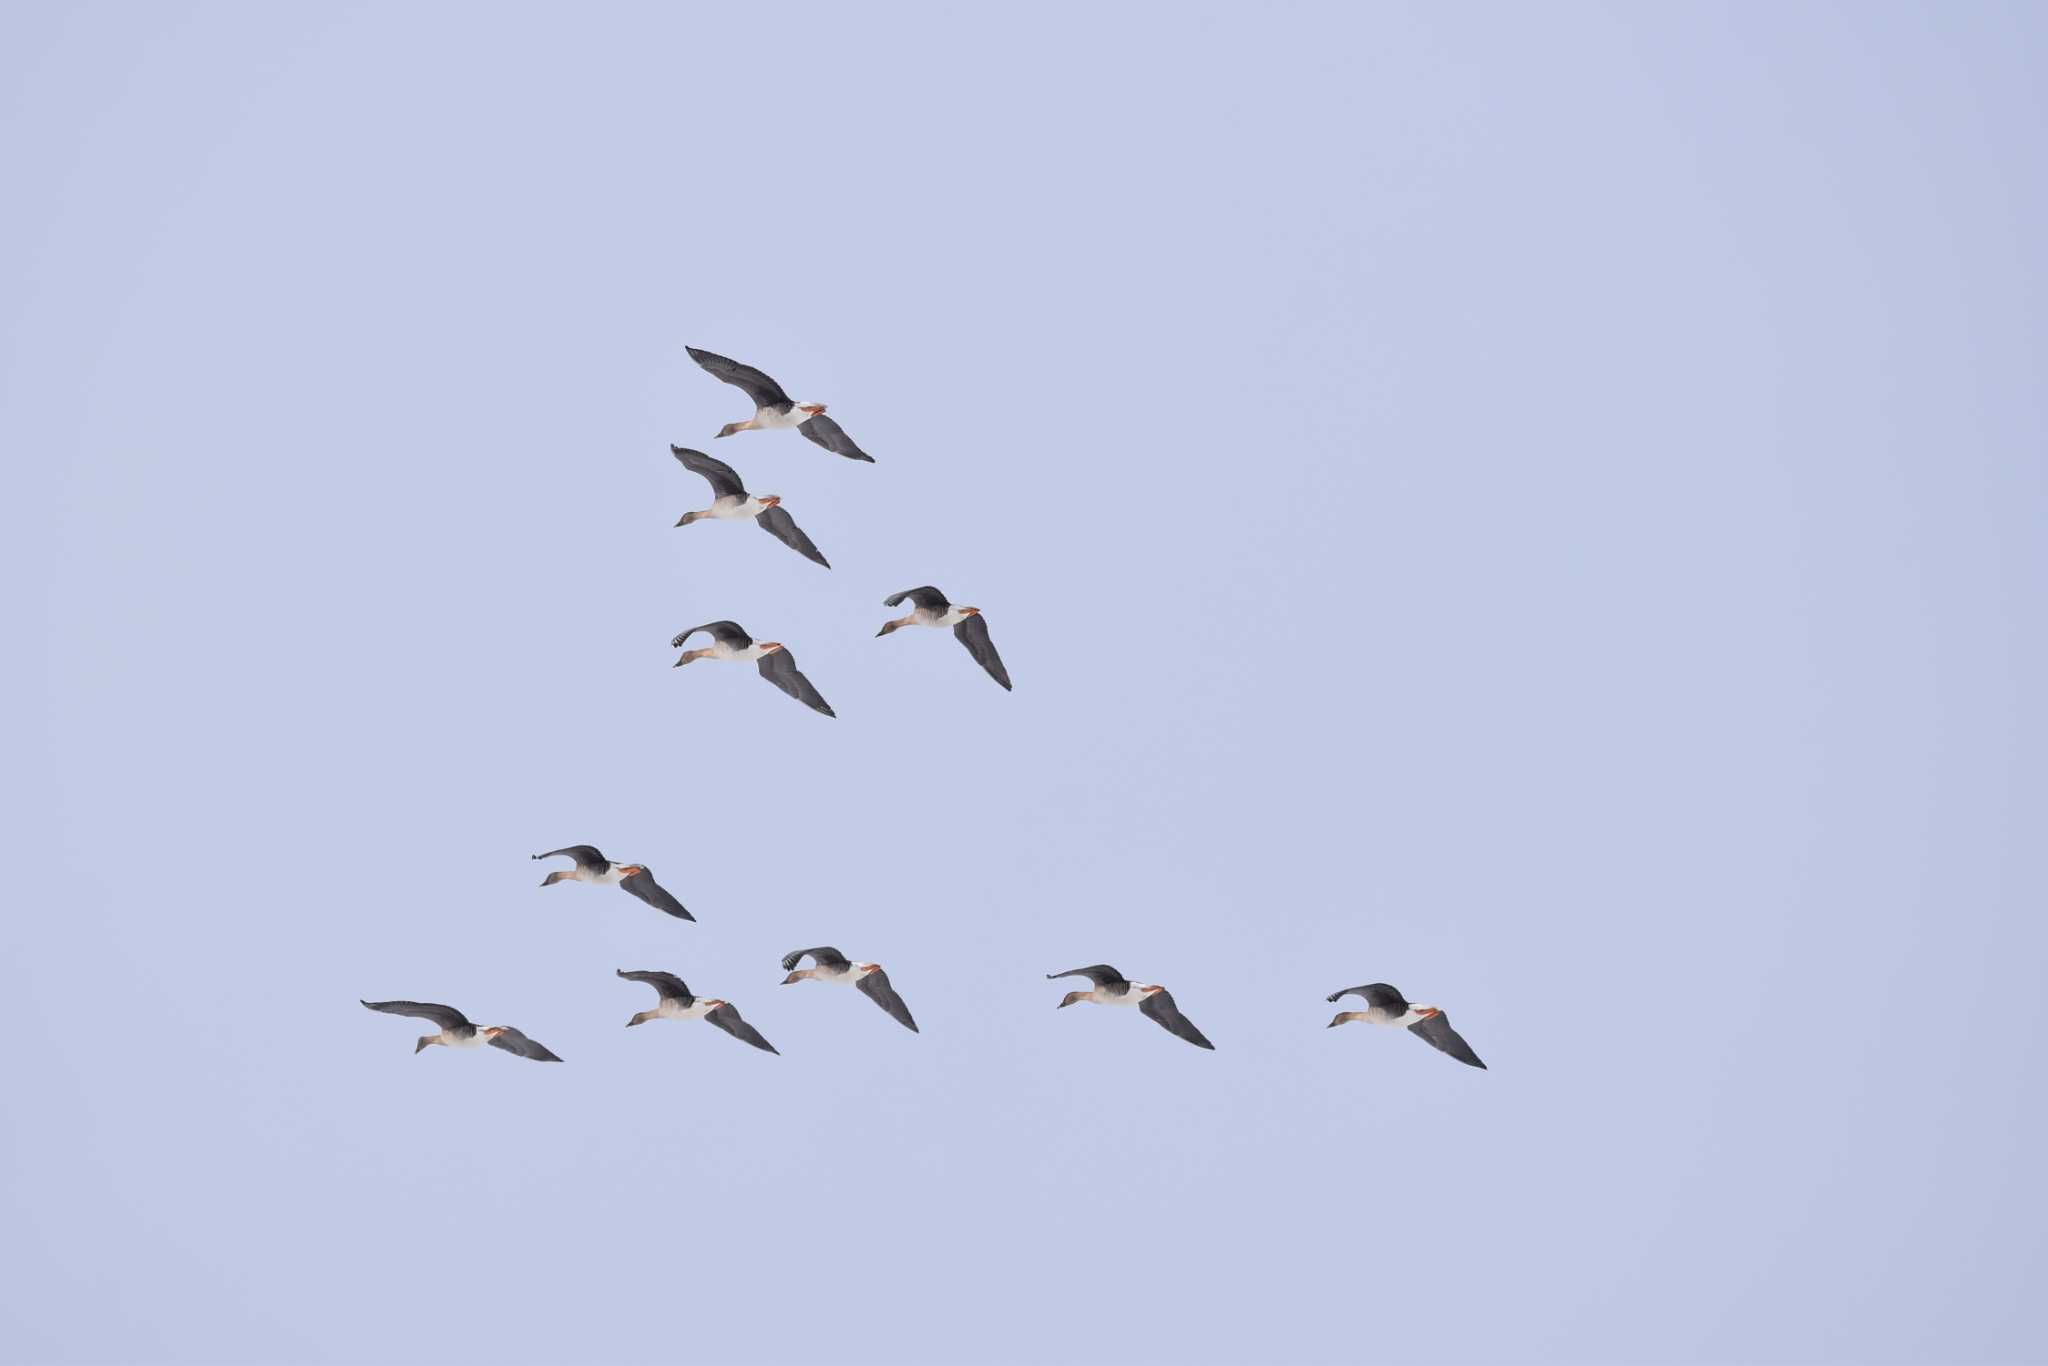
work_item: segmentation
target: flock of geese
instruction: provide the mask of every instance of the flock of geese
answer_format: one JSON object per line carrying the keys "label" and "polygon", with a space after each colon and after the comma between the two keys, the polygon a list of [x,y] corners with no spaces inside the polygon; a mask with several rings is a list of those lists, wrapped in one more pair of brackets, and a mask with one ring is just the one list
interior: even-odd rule
{"label": "flock of geese", "polygon": [[[756,407],[751,419],[725,424],[717,438],[745,431],[793,429],[826,450],[854,461],[874,462],[827,413],[823,403],[797,403],[764,371],[691,346],[687,352],[706,372],[746,393]],[[699,660],[754,663],[763,680],[828,718],[836,714],[781,641],[758,641],[733,620],[717,620],[692,627],[673,637],[677,668]],[[775,495],[752,495],[733,467],[700,451],[672,445],[671,452],[684,468],[706,479],[714,496],[708,509],[683,513],[677,528],[702,521],[754,521],[776,539],[823,568],[831,565]],[[1327,1027],[1356,1022],[1404,1029],[1460,1063],[1482,1069],[1486,1066],[1437,1006],[1413,1004],[1388,983],[1372,983],[1332,993],[1329,1003],[1356,994],[1367,1008],[1338,1012]],[[980,608],[953,604],[941,590],[928,585],[895,592],[882,601],[889,609],[910,603],[909,613],[883,623],[877,637],[908,627],[949,628],[976,663],[1007,691],[1013,687]],[[1213,1051],[1214,1044],[1183,1014],[1165,986],[1133,981],[1108,964],[1097,964],[1047,975],[1047,980],[1086,977],[1090,987],[1065,993],[1058,1009],[1079,1003],[1131,1007],[1188,1044]],[[655,1020],[702,1020],[762,1052],[780,1052],[727,999],[696,996],[681,978],[664,970],[619,970],[616,977],[655,988],[657,1003],[627,1020],[629,1028]],[[439,1003],[395,1000],[360,1003],[370,1010],[427,1020],[437,1032],[418,1037],[414,1053],[432,1046],[475,1048],[485,1044],[535,1061],[562,1061],[554,1052],[510,1025],[477,1026],[458,1010]],[[892,1019],[915,1034],[919,1026],[880,964],[854,961],[832,946],[793,950],[781,960],[784,986],[809,981],[852,985]],[[536,860],[567,856],[573,866],[548,872],[542,887],[568,881],[617,888],[673,918],[695,921],[689,909],[657,882],[646,864],[614,862],[586,843],[531,856]],[[701,648],[682,649],[699,632],[710,642]]]}

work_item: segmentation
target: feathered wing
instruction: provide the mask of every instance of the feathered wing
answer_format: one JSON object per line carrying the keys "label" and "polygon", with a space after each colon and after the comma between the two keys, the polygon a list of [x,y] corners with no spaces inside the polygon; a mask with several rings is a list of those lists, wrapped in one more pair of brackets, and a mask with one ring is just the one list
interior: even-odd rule
{"label": "feathered wing", "polygon": [[856,983],[857,989],[867,996],[899,1023],[913,1032],[920,1032],[907,1006],[892,987],[885,972],[878,969],[861,977]]}
{"label": "feathered wing", "polygon": [[713,639],[734,649],[744,649],[752,645],[752,639],[742,627],[730,620],[720,620],[695,626],[677,634],[672,640],[670,648],[680,648],[689,637],[699,631],[709,632]]}
{"label": "feathered wing", "polygon": [[560,1058],[543,1045],[529,1038],[516,1028],[502,1027],[487,1040],[492,1046],[531,1060],[560,1062]]}
{"label": "feathered wing", "polygon": [[811,441],[834,453],[853,460],[874,463],[873,458],[864,452],[844,431],[835,420],[823,414],[817,414],[802,422],[798,430]]}
{"label": "feathered wing", "polygon": [[775,408],[787,411],[793,403],[777,382],[760,370],[720,355],[692,347],[685,347],[690,357],[706,371],[722,381],[740,388],[752,399],[757,408]]}
{"label": "feathered wing", "polygon": [[835,712],[810,682],[797,668],[789,651],[785,648],[762,656],[756,664],[761,676],[782,691],[816,711],[829,716],[836,716]]}
{"label": "feathered wing", "polygon": [[746,490],[740,477],[734,469],[726,463],[697,450],[671,445],[672,454],[685,468],[705,478],[712,488],[716,497],[735,496],[745,498]]}
{"label": "feathered wing", "polygon": [[1213,1046],[1192,1022],[1180,1013],[1170,993],[1164,989],[1148,994],[1140,1004],[1140,1011],[1178,1037],[1200,1048],[1213,1050]]}
{"label": "feathered wing", "polygon": [[650,870],[643,866],[642,871],[622,879],[619,886],[643,902],[676,918],[693,921],[695,917],[671,894],[654,880]]}
{"label": "feathered wing", "polygon": [[1411,1032],[1441,1051],[1465,1064],[1485,1070],[1486,1065],[1459,1034],[1452,1028],[1447,1015],[1440,1012],[1407,1027]]}
{"label": "feathered wing", "polygon": [[992,642],[984,618],[977,614],[965,618],[954,627],[954,634],[975,660],[997,682],[1007,690],[1011,690],[1012,684],[1006,669]]}
{"label": "feathered wing", "polygon": [[755,520],[762,529],[809,560],[829,569],[831,565],[783,507],[775,506],[760,513]]}
{"label": "feathered wing", "polygon": [[907,599],[920,609],[942,611],[951,605],[944,593],[932,586],[923,586],[897,592],[884,599],[882,605],[895,608]]}
{"label": "feathered wing", "polygon": [[600,851],[593,846],[587,845],[575,845],[531,856],[536,860],[565,855],[571,857],[578,867],[601,873],[610,866],[608,861]]}
{"label": "feathered wing", "polygon": [[816,965],[821,967],[843,965],[849,962],[846,956],[834,947],[820,946],[812,948],[796,950],[786,954],[782,960],[782,966],[785,971],[793,971],[804,956],[810,956]]}
{"label": "feathered wing", "polygon": [[615,970],[617,977],[627,980],[644,983],[654,987],[662,998],[677,1000],[686,1006],[695,1000],[684,982],[674,974],[665,971],[651,970]]}
{"label": "feathered wing", "polygon": [[461,1036],[474,1031],[475,1027],[461,1012],[445,1005],[399,1000],[378,1002],[360,1001],[365,1007],[374,1011],[428,1020],[444,1031],[449,1031]]}
{"label": "feathered wing", "polygon": [[726,1004],[715,1008],[705,1015],[705,1020],[740,1040],[762,1050],[774,1053],[779,1053],[763,1036],[742,1018],[733,1006]]}
{"label": "feathered wing", "polygon": [[1100,988],[1116,986],[1128,986],[1128,981],[1114,967],[1104,964],[1089,966],[1047,975],[1047,981],[1066,977],[1081,976],[1087,977],[1095,987]]}
{"label": "feathered wing", "polygon": [[1333,1004],[1346,995],[1356,994],[1366,1002],[1369,1008],[1379,1008],[1395,1016],[1404,1015],[1409,1008],[1409,1004],[1399,991],[1387,984],[1376,983],[1346,988],[1330,995],[1327,1000]]}

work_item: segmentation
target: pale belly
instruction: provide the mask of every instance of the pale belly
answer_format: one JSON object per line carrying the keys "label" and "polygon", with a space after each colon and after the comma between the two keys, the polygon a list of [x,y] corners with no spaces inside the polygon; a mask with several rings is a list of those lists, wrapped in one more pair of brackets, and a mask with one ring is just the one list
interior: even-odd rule
{"label": "pale belly", "polygon": [[794,406],[787,412],[778,412],[766,409],[758,411],[753,424],[759,429],[788,429],[797,427],[811,415]]}

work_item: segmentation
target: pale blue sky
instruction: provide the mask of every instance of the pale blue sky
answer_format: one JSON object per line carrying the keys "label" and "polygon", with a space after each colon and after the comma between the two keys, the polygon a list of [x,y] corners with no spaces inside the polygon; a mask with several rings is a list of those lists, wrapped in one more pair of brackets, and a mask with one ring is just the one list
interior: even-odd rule
{"label": "pale blue sky", "polygon": [[[2037,6],[14,6],[0,12],[0,447],[9,452],[8,814],[0,1357],[19,1360],[2039,1361],[2044,1357],[2043,685],[2048,12]],[[755,362],[837,416],[879,463],[853,465],[786,433],[709,440],[745,401],[687,363],[686,342]],[[671,527],[706,491],[667,457],[670,441],[711,448],[790,508],[836,566],[828,574],[745,527]],[[670,670],[675,630],[724,615],[791,646],[840,719],[816,717],[730,665]],[[1492,1070],[1473,1072],[1396,1033],[1324,1029],[1331,989],[1380,978],[1447,1007]],[[358,996],[433,998],[529,1030],[568,1062],[409,1052],[414,1027],[361,1011]],[[984,609],[1017,684],[1006,696],[937,633],[874,638],[885,593],[929,581]],[[1216,1053],[1105,1010],[1061,1011],[1045,972],[1102,959],[1171,986]],[[539,888],[531,852],[581,840],[651,864],[702,923],[672,923],[613,891]],[[613,968],[667,968],[736,1003],[785,1053],[768,1058],[698,1025],[621,1028],[651,997]],[[821,941],[885,963],[924,1027],[912,1037],[851,993],[776,986],[783,951]]]}

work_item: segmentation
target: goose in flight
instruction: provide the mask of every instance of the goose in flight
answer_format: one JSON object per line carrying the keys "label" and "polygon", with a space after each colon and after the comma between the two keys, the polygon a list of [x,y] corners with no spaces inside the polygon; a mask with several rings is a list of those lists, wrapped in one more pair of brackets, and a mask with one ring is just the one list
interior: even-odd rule
{"label": "goose in flight", "polygon": [[798,669],[790,652],[780,642],[756,642],[737,624],[728,619],[691,627],[672,638],[671,647],[680,649],[689,637],[699,631],[708,632],[713,640],[709,647],[684,651],[672,667],[680,667],[701,658],[725,661],[755,661],[760,676],[791,697],[826,716],[837,716],[832,708]]}
{"label": "goose in flight", "polygon": [[1384,983],[1375,983],[1345,989],[1329,996],[1327,1001],[1335,1003],[1348,994],[1356,994],[1366,1001],[1368,1008],[1362,1011],[1342,1011],[1330,1021],[1329,1028],[1356,1021],[1391,1027],[1404,1027],[1436,1049],[1469,1066],[1486,1069],[1486,1065],[1452,1027],[1447,1015],[1437,1006],[1411,1005],[1396,988]]}
{"label": "goose in flight", "polygon": [[656,1019],[703,1020],[723,1030],[737,1039],[754,1047],[772,1053],[779,1053],[762,1035],[743,1019],[730,1003],[721,999],[695,997],[681,979],[666,971],[615,970],[619,978],[646,983],[656,989],[659,999],[656,1008],[634,1014],[627,1023],[630,1028]]}
{"label": "goose in flight", "polygon": [[904,617],[886,622],[878,632],[878,637],[909,626],[941,627],[952,626],[956,637],[980,666],[1007,691],[1012,687],[1008,673],[990,638],[987,626],[979,608],[953,605],[936,587],[923,586],[891,594],[882,604],[887,607],[899,606],[906,598],[912,602],[913,610]]}
{"label": "goose in flight", "polygon": [[517,1029],[506,1026],[477,1027],[456,1009],[440,1004],[396,1000],[379,1002],[360,1002],[368,1009],[379,1012],[426,1019],[437,1026],[437,1033],[419,1037],[415,1049],[415,1056],[431,1044],[454,1048],[473,1048],[486,1044],[534,1061],[562,1061],[558,1056]]}
{"label": "goose in flight", "polygon": [[574,868],[551,871],[540,886],[547,887],[563,881],[578,881],[600,886],[618,886],[652,907],[677,918],[694,921],[695,917],[674,897],[657,883],[646,865],[612,863],[596,848],[589,845],[577,845],[533,855],[535,860],[564,855],[573,858]]}
{"label": "goose in flight", "polygon": [[741,431],[797,428],[805,437],[829,451],[850,459],[872,463],[874,459],[861,450],[836,422],[825,415],[826,405],[819,403],[794,403],[776,381],[756,368],[695,347],[685,347],[691,358],[711,375],[744,391],[757,407],[753,417],[745,421],[726,424],[717,434],[721,439]]}
{"label": "goose in flight", "polygon": [[[822,946],[792,951],[782,959],[782,965],[788,974],[782,984],[787,985],[808,979],[841,984],[851,982],[866,996],[899,1023],[913,1032],[919,1032],[909,1009],[892,987],[887,975],[877,963],[853,963],[835,948]],[[814,967],[798,969],[797,964],[807,955],[812,958]]]}
{"label": "goose in flight", "polygon": [[1100,964],[1047,975],[1047,980],[1076,976],[1086,976],[1091,982],[1091,990],[1069,992],[1060,1003],[1059,1009],[1080,1002],[1119,1006],[1137,1006],[1143,1014],[1176,1036],[1198,1047],[1213,1050],[1213,1046],[1192,1022],[1180,1013],[1170,993],[1163,986],[1133,982],[1124,978],[1114,967]]}
{"label": "goose in flight", "polygon": [[671,445],[672,454],[687,469],[707,479],[715,495],[710,509],[686,512],[675,525],[680,528],[701,520],[754,520],[759,527],[813,562],[830,569],[829,563],[781,504],[779,495],[751,496],[731,466],[699,451]]}

